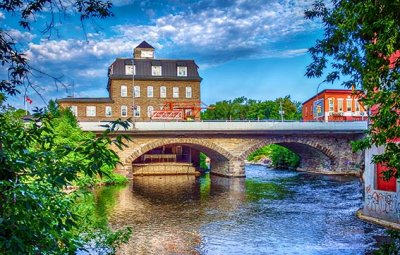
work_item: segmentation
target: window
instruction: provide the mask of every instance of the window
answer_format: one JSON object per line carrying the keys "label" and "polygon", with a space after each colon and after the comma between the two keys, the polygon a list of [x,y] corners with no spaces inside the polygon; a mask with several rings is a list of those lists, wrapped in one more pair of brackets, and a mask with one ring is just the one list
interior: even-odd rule
{"label": "window", "polygon": [[178,66],[177,69],[177,76],[186,77],[187,75],[187,67],[185,66]]}
{"label": "window", "polygon": [[134,97],[140,97],[140,86],[134,86]]}
{"label": "window", "polygon": [[105,116],[107,117],[111,117],[112,115],[112,107],[110,106],[106,106],[105,109]]}
{"label": "window", "polygon": [[147,86],[147,97],[153,97],[153,86]]}
{"label": "window", "polygon": [[179,87],[173,87],[173,98],[179,98]]}
{"label": "window", "polygon": [[90,117],[95,116],[96,116],[96,106],[87,106],[86,109],[86,116]]}
{"label": "window", "polygon": [[162,74],[162,67],[160,66],[152,66],[152,75],[155,76],[161,76]]}
{"label": "window", "polygon": [[150,119],[151,118],[154,110],[154,107],[152,106],[148,106],[147,111],[147,115]]}
{"label": "window", "polygon": [[338,112],[343,112],[343,99],[338,99]]}
{"label": "window", "polygon": [[135,74],[136,76],[136,68],[135,64],[132,68],[132,65],[125,65],[125,74],[127,75],[131,75]]}
{"label": "window", "polygon": [[305,116],[308,116],[308,109],[305,105]]}
{"label": "window", "polygon": [[351,98],[347,98],[346,101],[346,110],[348,111],[352,111],[352,99]]}
{"label": "window", "polygon": [[355,99],[355,110],[356,112],[360,112],[360,104],[358,100],[359,99]]}
{"label": "window", "polygon": [[127,86],[123,85],[121,87],[121,97],[127,97]]}
{"label": "window", "polygon": [[141,57],[144,58],[152,58],[153,56],[153,51],[142,50],[141,53]]}
{"label": "window", "polygon": [[134,109],[134,117],[140,117],[140,106],[135,106]]}
{"label": "window", "polygon": [[186,87],[186,98],[192,98],[192,88],[190,87]]}
{"label": "window", "polygon": [[70,109],[74,116],[78,116],[78,110],[77,106],[70,106]]}
{"label": "window", "polygon": [[334,103],[333,98],[329,98],[328,100],[329,108],[329,112],[334,112]]}
{"label": "window", "polygon": [[160,89],[160,98],[166,98],[166,94],[167,90],[165,86],[161,86]]}
{"label": "window", "polygon": [[123,105],[121,107],[121,117],[127,117],[127,106]]}

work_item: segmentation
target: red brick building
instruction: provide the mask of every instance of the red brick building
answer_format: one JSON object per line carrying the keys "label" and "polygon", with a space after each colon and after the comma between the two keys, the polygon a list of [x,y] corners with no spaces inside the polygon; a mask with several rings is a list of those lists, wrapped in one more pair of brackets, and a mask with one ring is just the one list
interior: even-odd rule
{"label": "red brick building", "polygon": [[135,121],[145,121],[156,118],[153,117],[157,111],[164,110],[167,114],[158,114],[158,118],[183,119],[190,117],[194,119],[200,119],[200,83],[202,79],[199,75],[198,68],[194,60],[177,60],[155,59],[154,48],[144,41],[134,49],[134,58],[118,58],[109,66],[108,73],[108,83],[107,85],[108,97],[102,98],[88,97],[90,98],[76,98],[70,97],[57,100],[61,107],[69,107],[76,116],[79,121],[108,121],[119,118],[126,119],[131,117]]}
{"label": "red brick building", "polygon": [[326,89],[304,102],[302,106],[302,116],[304,121],[327,121],[325,122],[334,121],[358,121],[367,119],[367,111],[364,107],[359,101],[358,96],[354,94],[352,90],[336,89]]}

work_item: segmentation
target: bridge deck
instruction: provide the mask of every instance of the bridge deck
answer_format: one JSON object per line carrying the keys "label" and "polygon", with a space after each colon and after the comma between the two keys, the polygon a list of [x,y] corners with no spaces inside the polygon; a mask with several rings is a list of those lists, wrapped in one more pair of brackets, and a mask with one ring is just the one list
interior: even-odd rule
{"label": "bridge deck", "polygon": [[[190,132],[211,133],[248,133],[252,134],[257,133],[288,133],[292,132],[305,133],[364,133],[367,129],[367,121],[343,122],[274,122],[236,121],[232,122],[228,121],[217,121],[207,122],[135,122],[127,131],[120,127],[119,132],[136,133],[174,133],[179,132],[186,133]],[[108,124],[106,122],[81,122],[79,123],[83,130],[88,131],[100,132],[106,129],[100,125]]]}

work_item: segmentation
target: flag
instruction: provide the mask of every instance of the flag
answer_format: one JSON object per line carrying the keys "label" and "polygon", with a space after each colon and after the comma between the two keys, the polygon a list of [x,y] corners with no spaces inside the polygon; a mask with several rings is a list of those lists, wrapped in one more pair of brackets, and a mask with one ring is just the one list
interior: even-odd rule
{"label": "flag", "polygon": [[32,104],[33,100],[32,102],[32,98],[31,100],[27,95],[25,98],[25,101],[30,104]]}

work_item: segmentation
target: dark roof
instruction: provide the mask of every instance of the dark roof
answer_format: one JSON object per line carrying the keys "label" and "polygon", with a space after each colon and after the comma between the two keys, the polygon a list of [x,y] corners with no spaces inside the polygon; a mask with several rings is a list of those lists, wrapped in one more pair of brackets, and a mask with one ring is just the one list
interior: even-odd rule
{"label": "dark roof", "polygon": [[[177,80],[198,81],[202,80],[198,72],[198,67],[194,61],[195,60],[176,60],[154,59],[134,59],[134,61],[136,72],[135,79],[142,80]],[[125,75],[125,65],[132,65],[132,58],[117,58],[114,62],[110,67],[109,78],[112,79],[131,79],[133,75]],[[187,76],[183,77],[177,75],[177,66],[187,66]],[[152,66],[162,66],[162,76],[152,76]]]}
{"label": "dark roof", "polygon": [[145,41],[143,41],[143,42],[139,44],[136,48],[149,48],[154,49],[154,47],[149,44]]}
{"label": "dark roof", "polygon": [[105,98],[77,98],[70,97],[66,98],[58,99],[57,102],[86,102],[101,103],[105,103],[110,102],[108,103],[113,103],[113,100],[110,98],[109,97]]}

